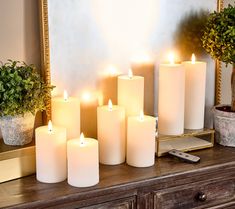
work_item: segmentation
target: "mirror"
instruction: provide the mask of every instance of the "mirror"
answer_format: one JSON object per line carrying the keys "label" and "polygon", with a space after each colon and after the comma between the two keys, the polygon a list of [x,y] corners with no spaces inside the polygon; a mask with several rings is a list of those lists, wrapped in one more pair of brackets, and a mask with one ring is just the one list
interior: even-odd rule
{"label": "mirror", "polygon": [[[29,64],[34,63],[40,70],[40,50],[39,21],[38,2],[30,0],[2,0],[0,3],[0,25],[1,29],[0,42],[1,47],[0,54],[0,61],[4,63],[9,59],[23,61]],[[34,173],[35,171],[35,160],[34,143],[23,146],[13,146],[5,145],[0,134],[0,183],[9,180]],[[42,124],[41,114],[39,112],[35,122],[35,126],[38,126]]]}
{"label": "mirror", "polygon": [[[108,76],[105,73],[107,66],[112,65],[116,66],[121,74],[126,73],[133,64],[132,58],[139,53],[147,52],[153,61],[155,68],[150,77],[154,77],[152,90],[154,97],[152,115],[157,116],[157,111],[158,73],[159,63],[165,62],[168,51],[174,51],[179,61],[189,60],[193,52],[199,59],[207,62],[206,100],[205,127],[212,127],[211,107],[214,105],[215,97],[215,63],[203,50],[200,46],[201,28],[207,14],[212,11],[216,10],[222,5],[223,1],[211,0],[206,1],[202,0],[180,0],[176,1],[164,0],[150,0],[144,1],[122,0],[94,0],[68,1],[48,0],[43,0],[42,5],[43,35],[44,51],[43,55],[44,61],[45,76],[56,86],[53,96],[62,94],[65,88],[71,95],[81,96],[84,91],[101,92],[102,98],[106,98],[100,103],[107,103],[107,99],[105,93],[113,96],[116,102],[116,94],[111,92],[116,92],[116,89],[104,90],[105,81]],[[94,113],[94,121],[96,121],[96,117]],[[83,122],[81,118],[81,127]]]}
{"label": "mirror", "polygon": [[[219,93],[218,104],[231,104],[231,82],[230,84],[232,69],[233,68],[232,64],[228,64],[227,67],[225,63],[221,63],[220,65],[221,69],[219,76],[221,78],[221,82],[219,82]],[[224,0],[223,5],[225,7],[226,7],[230,4],[234,6],[235,4],[235,2],[232,0]]]}

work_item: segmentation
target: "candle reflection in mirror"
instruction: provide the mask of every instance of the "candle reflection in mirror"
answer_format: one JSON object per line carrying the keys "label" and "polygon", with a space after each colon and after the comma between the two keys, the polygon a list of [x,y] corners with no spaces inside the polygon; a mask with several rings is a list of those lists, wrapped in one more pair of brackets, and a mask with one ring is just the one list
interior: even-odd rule
{"label": "candle reflection in mirror", "polygon": [[83,92],[81,96],[81,104],[80,108],[81,114],[81,132],[83,132],[86,136],[94,138],[97,138],[97,110],[96,110],[99,105],[99,100],[100,96],[99,96],[98,92],[94,91],[89,91],[87,90]]}
{"label": "candle reflection in mirror", "polygon": [[144,77],[144,112],[148,115],[154,115],[154,85],[155,67],[154,62],[149,53],[145,52],[140,52],[136,54],[131,58],[131,68],[134,74],[140,76]]}

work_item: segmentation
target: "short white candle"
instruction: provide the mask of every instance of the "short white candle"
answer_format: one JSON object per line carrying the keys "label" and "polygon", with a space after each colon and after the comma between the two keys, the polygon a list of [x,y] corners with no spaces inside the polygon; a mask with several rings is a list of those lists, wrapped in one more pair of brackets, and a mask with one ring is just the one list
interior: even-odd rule
{"label": "short white candle", "polygon": [[134,116],[128,117],[127,143],[127,164],[128,164],[135,167],[148,167],[154,165],[155,161],[155,136],[156,120],[154,117],[150,116],[144,116],[142,111],[142,113],[138,116]]}
{"label": "short white candle", "polygon": [[204,126],[204,118],[205,100],[206,78],[206,63],[204,62],[195,61],[195,56],[193,53],[192,57],[192,61],[189,61],[183,62],[183,64],[185,68],[185,80],[186,78],[185,87],[185,106],[184,127],[186,129],[202,129]]}
{"label": "short white candle", "polygon": [[97,132],[98,130],[99,152],[99,157],[100,163],[110,165],[114,165],[122,163],[125,161],[125,149],[126,145],[125,136],[125,111],[124,107],[113,105],[112,104],[111,100],[109,100],[109,104],[105,106],[98,107],[97,110],[98,127]]}
{"label": "short white candle", "polygon": [[68,139],[73,138],[80,135],[80,103],[78,98],[74,97],[69,97],[66,91],[64,93],[64,97],[56,97],[52,98],[52,120],[54,124],[58,126],[65,127],[67,131],[67,137]]}
{"label": "short white candle", "polygon": [[44,126],[40,127],[35,130],[36,155],[36,177],[38,181],[46,183],[54,183],[64,181],[67,177],[66,154],[66,129],[64,128],[52,126],[51,122],[49,122],[48,126]]}
{"label": "short white candle", "polygon": [[127,116],[131,116],[138,115],[140,109],[143,109],[144,103],[144,77],[140,76],[133,76],[132,72],[130,69],[128,75],[124,75],[118,76],[118,105],[123,106],[125,107],[126,115]]}
{"label": "short white candle", "polygon": [[182,65],[174,63],[174,58],[171,56],[170,64],[161,64],[159,71],[159,94],[158,103],[159,101],[158,108],[158,133],[166,135],[176,135],[183,134],[184,130],[184,106],[185,84],[185,71]]}
{"label": "short white candle", "polygon": [[98,145],[98,141],[94,139],[90,138],[84,138],[83,134],[81,134],[80,138],[78,138],[72,139],[67,142],[67,148],[68,170],[68,182],[71,186],[80,187],[87,187],[95,185],[99,182],[99,168]]}

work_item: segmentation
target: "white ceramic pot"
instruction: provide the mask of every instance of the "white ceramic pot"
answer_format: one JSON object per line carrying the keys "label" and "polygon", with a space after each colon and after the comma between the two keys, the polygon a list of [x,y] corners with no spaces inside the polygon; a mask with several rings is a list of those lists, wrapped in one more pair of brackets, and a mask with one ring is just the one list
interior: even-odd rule
{"label": "white ceramic pot", "polygon": [[22,116],[23,115],[11,116],[5,116],[0,118],[0,125],[4,143],[8,145],[23,145],[27,144],[31,142],[33,137],[33,132],[35,117],[36,116],[31,113],[27,113]]}
{"label": "white ceramic pot", "polygon": [[214,114],[214,122],[215,132],[215,136],[217,143],[222,144],[220,145],[235,147],[235,112],[228,112],[216,109],[216,107],[229,106],[227,105],[217,105],[219,106],[215,106],[213,110]]}

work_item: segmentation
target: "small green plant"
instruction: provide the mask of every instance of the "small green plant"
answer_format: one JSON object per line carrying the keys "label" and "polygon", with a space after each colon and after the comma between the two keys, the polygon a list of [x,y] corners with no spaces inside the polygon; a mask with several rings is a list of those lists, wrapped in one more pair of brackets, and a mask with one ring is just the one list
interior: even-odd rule
{"label": "small green plant", "polygon": [[53,87],[51,85],[44,83],[44,82],[37,71],[34,65],[28,65],[24,62],[22,62],[9,60],[0,67],[0,116],[9,116],[22,115],[27,112],[34,114],[38,111],[45,110],[47,102],[50,98],[50,93]]}
{"label": "small green plant", "polygon": [[203,46],[208,53],[210,54],[212,58],[217,59],[228,64],[233,64],[233,72],[231,78],[232,98],[232,102],[231,107],[232,111],[235,111],[235,65],[234,67],[235,59],[235,7],[230,5],[226,8],[225,8],[220,12],[214,12],[209,15],[204,32],[202,39]]}

